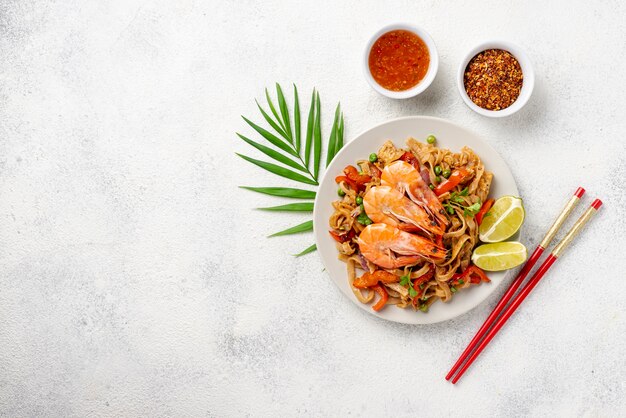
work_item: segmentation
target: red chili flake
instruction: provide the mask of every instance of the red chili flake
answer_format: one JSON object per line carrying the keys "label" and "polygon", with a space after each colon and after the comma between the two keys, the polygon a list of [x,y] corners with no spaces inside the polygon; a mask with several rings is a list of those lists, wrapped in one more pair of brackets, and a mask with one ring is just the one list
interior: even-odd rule
{"label": "red chili flake", "polygon": [[523,83],[523,75],[520,64],[510,52],[499,49],[489,49],[478,54],[469,62],[464,75],[464,85],[469,98],[477,105],[482,108],[495,111],[504,109],[512,105],[518,99]]}

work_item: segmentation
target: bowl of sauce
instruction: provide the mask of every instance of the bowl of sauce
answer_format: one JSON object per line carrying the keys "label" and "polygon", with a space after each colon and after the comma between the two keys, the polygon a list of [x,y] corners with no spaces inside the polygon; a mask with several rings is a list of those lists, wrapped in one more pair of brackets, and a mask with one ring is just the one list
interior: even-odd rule
{"label": "bowl of sauce", "polygon": [[400,99],[411,98],[425,91],[435,78],[438,68],[438,57],[435,45],[429,34],[422,29],[408,24],[394,24],[382,28],[372,36],[366,46],[364,54],[364,66],[366,79],[374,90],[381,94],[391,98]]}

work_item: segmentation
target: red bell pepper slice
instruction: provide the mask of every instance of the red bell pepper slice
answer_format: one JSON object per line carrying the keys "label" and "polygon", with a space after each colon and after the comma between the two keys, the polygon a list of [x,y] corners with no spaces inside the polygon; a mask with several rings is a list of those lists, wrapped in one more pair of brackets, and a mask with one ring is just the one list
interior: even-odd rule
{"label": "red bell pepper slice", "polygon": [[481,207],[480,211],[475,215],[475,219],[478,226],[479,224],[479,227],[483,220],[484,215],[488,212],[493,205],[495,201],[494,199],[489,199],[485,201]]}
{"label": "red bell pepper slice", "polygon": [[372,310],[379,311],[385,306],[388,299],[388,293],[384,287],[378,284],[370,288],[373,290],[380,296],[380,298],[377,303],[372,306]]}
{"label": "red bell pepper slice", "polygon": [[338,184],[343,181],[344,182],[353,190],[356,191],[358,191],[358,185],[347,177],[345,176],[338,176],[335,178],[335,182]]}
{"label": "red bell pepper slice", "polygon": [[358,192],[365,189],[365,184],[372,180],[372,176],[367,175],[359,173],[357,169],[353,166],[349,165],[344,170],[344,176],[337,176],[335,179],[336,183],[343,181],[353,190]]}
{"label": "red bell pepper slice", "polygon": [[421,297],[423,293],[423,291],[420,287],[420,285],[425,283],[432,279],[434,275],[434,269],[432,266],[427,273],[419,277],[413,282],[413,286],[414,290],[418,292],[418,294],[417,298]]}
{"label": "red bell pepper slice", "polygon": [[463,181],[470,173],[469,171],[464,168],[458,168],[451,174],[449,178],[440,183],[434,190],[434,193],[439,196],[451,190]]}
{"label": "red bell pepper slice", "polygon": [[416,156],[412,153],[407,151],[400,158],[400,160],[404,161],[410,164],[419,172],[420,170],[420,165],[419,161]]}
{"label": "red bell pepper slice", "polygon": [[482,281],[486,282],[490,282],[490,279],[486,275],[483,270],[478,267],[474,265],[469,265],[463,273],[459,274],[454,274],[452,277],[453,282],[451,283],[454,285],[458,285],[460,280],[466,280],[473,284],[478,284]]}
{"label": "red bell pepper slice", "polygon": [[353,229],[352,228],[349,232],[342,234],[340,234],[334,231],[329,231],[330,234],[337,242],[342,243],[350,241],[355,235],[355,233]]}
{"label": "red bell pepper slice", "polygon": [[487,276],[483,270],[478,267],[474,265],[472,265],[467,268],[470,269],[470,273],[468,274],[478,276],[479,280],[485,282],[489,282],[491,281]]}
{"label": "red bell pepper slice", "polygon": [[372,177],[368,175],[359,173],[357,169],[353,166],[349,165],[344,168],[344,172],[345,176],[360,186],[371,181]]}

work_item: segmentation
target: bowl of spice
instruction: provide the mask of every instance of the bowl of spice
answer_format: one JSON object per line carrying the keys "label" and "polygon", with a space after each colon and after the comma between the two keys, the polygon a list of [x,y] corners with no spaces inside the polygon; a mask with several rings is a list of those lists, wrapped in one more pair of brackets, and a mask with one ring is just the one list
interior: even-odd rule
{"label": "bowl of spice", "polygon": [[534,87],[534,72],[529,59],[522,49],[516,45],[506,41],[488,41],[480,44],[469,51],[462,61],[458,71],[457,84],[462,98],[468,107],[482,115],[490,117],[503,117],[511,115],[521,109],[528,102]]}
{"label": "bowl of spice", "polygon": [[364,53],[364,70],[366,79],[374,90],[385,96],[396,99],[404,99],[413,97],[425,91],[435,78],[438,68],[439,60],[434,42],[428,33],[419,27],[407,24],[400,23],[383,27],[372,36],[366,46]]}

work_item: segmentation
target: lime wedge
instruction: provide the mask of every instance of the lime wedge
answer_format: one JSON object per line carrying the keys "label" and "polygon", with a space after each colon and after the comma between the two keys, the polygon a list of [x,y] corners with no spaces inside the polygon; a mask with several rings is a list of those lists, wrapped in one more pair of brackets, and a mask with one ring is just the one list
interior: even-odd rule
{"label": "lime wedge", "polygon": [[479,237],[482,242],[492,243],[506,240],[517,232],[523,223],[525,215],[522,199],[514,196],[504,196],[496,200],[494,204],[484,217],[479,229]]}
{"label": "lime wedge", "polygon": [[499,243],[485,244],[480,246],[475,249],[472,255],[472,262],[477,266],[486,271],[498,271],[510,269],[523,263],[527,258],[527,250],[524,245],[518,242],[501,242]]}

